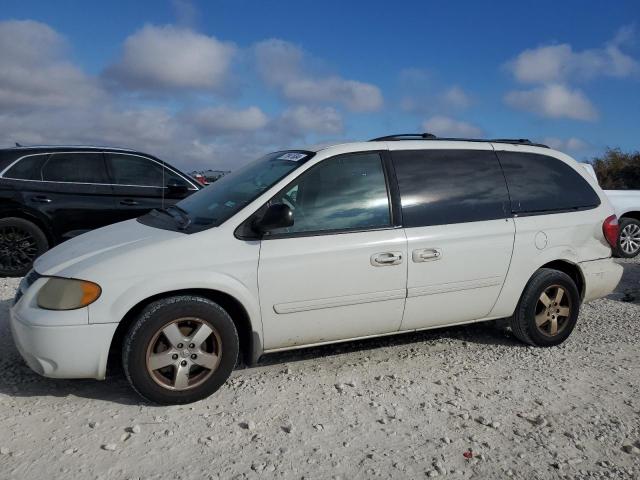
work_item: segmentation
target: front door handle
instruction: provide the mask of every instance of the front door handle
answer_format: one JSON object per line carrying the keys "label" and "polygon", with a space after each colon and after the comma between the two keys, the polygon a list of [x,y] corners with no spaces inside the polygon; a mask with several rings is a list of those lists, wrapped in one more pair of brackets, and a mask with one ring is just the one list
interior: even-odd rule
{"label": "front door handle", "polygon": [[52,201],[50,198],[43,195],[39,195],[31,198],[31,199],[33,202],[42,203],[51,203]]}
{"label": "front door handle", "polygon": [[134,206],[139,205],[139,202],[135,201],[131,199],[123,199],[125,200],[121,200],[120,203],[121,205],[130,206]]}
{"label": "front door handle", "polygon": [[442,253],[440,249],[434,248],[429,248],[425,249],[420,249],[412,251],[412,260],[417,263],[438,260],[442,257]]}
{"label": "front door handle", "polygon": [[370,259],[372,265],[377,267],[382,266],[389,266],[396,265],[402,263],[402,252],[383,252],[381,253],[373,254]]}

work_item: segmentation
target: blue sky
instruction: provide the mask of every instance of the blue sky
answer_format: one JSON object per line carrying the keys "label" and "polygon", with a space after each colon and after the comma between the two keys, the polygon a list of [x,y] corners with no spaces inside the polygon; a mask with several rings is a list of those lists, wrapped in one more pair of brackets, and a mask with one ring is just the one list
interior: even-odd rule
{"label": "blue sky", "polygon": [[527,5],[516,2],[439,2],[237,1],[35,2],[4,0],[0,21],[0,143],[93,143],[126,145],[153,153],[186,168],[232,168],[266,151],[289,146],[368,138],[391,133],[425,131],[454,136],[525,137],[549,143],[581,159],[589,158],[610,146],[637,151],[640,137],[640,6],[636,0],[608,5],[595,1],[539,2]]}

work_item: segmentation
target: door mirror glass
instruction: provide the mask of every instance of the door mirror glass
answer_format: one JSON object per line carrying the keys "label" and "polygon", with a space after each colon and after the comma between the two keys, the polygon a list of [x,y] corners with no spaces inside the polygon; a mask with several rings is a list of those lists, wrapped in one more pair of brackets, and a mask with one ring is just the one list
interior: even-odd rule
{"label": "door mirror glass", "polygon": [[253,226],[254,230],[259,233],[264,233],[277,228],[286,228],[292,226],[294,223],[293,213],[290,207],[285,204],[279,203],[277,204],[271,204],[266,210],[262,217],[259,218],[254,221]]}

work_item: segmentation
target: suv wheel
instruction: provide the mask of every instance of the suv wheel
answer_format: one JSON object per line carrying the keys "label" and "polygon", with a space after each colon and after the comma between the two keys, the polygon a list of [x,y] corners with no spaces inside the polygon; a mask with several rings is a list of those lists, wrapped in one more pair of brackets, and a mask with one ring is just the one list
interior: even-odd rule
{"label": "suv wheel", "polygon": [[531,278],[524,291],[515,313],[511,319],[511,328],[515,336],[520,340],[531,345],[545,347],[559,345],[567,339],[575,327],[579,312],[580,296],[574,281],[566,274],[556,270],[543,268],[537,271]]}
{"label": "suv wheel", "polygon": [[620,231],[617,244],[616,253],[617,256],[625,258],[631,258],[637,256],[640,251],[640,220],[632,218],[622,218],[619,225]]}
{"label": "suv wheel", "polygon": [[9,217],[0,219],[0,276],[6,276],[17,277],[24,276],[31,268],[36,258],[48,250],[49,246],[48,241],[44,233],[36,225],[29,221],[21,218],[13,217]]}
{"label": "suv wheel", "polygon": [[160,404],[183,404],[198,401],[212,394],[222,386],[232,372],[238,358],[239,346],[238,334],[231,318],[219,305],[205,298],[194,296],[177,296],[159,300],[150,304],[144,309],[130,328],[123,345],[123,363],[125,374],[133,388],[143,397],[149,401]]}

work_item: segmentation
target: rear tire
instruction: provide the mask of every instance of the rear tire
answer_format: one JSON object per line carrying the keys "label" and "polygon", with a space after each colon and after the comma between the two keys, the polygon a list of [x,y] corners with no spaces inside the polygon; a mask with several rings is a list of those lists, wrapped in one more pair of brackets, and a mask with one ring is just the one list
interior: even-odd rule
{"label": "rear tire", "polygon": [[640,252],[640,220],[625,217],[619,220],[619,234],[615,251],[616,256],[624,258],[635,258]]}
{"label": "rear tire", "polygon": [[128,331],[124,340],[122,354],[124,372],[134,390],[146,400],[159,404],[184,404],[194,402],[210,396],[224,384],[236,365],[239,351],[239,340],[234,322],[225,310],[213,301],[197,296],[183,295],[161,299],[151,303],[141,312]]}
{"label": "rear tire", "polygon": [[572,332],[575,327],[577,321],[581,299],[577,288],[573,280],[565,273],[551,269],[543,268],[536,271],[525,288],[515,312],[510,321],[512,332],[519,340],[530,345],[544,347],[556,346],[564,342]]}
{"label": "rear tire", "polygon": [[30,221],[17,217],[8,217],[0,219],[0,276],[11,277],[20,277],[26,275],[33,265],[34,260],[48,250],[49,244],[46,236],[40,228]]}

